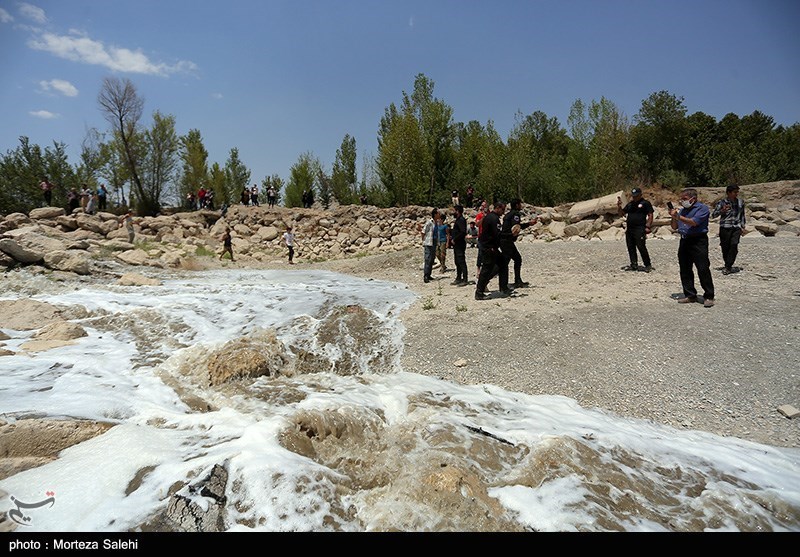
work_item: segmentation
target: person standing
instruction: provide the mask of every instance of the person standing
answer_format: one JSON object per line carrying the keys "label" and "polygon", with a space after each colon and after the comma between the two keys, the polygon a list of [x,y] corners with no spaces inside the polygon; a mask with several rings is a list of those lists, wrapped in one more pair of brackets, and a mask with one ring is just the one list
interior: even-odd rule
{"label": "person standing", "polygon": [[451,236],[451,240],[453,248],[454,262],[456,269],[456,278],[451,284],[457,286],[466,286],[468,283],[468,270],[466,260],[466,245],[467,229],[466,220],[463,215],[464,207],[457,203],[454,208],[455,212],[455,220],[452,229]]}
{"label": "person standing", "polygon": [[698,301],[693,267],[697,267],[697,274],[703,291],[704,307],[710,308],[714,306],[715,291],[711,273],[708,251],[708,226],[710,214],[709,208],[698,201],[696,189],[688,188],[682,191],[680,197],[681,209],[675,208],[670,208],[672,230],[678,230],[681,236],[678,253],[678,257],[683,294],[677,301],[681,303],[690,303]]}
{"label": "person standing", "polygon": [[625,238],[630,262],[628,266],[623,267],[622,270],[631,271],[639,271],[637,252],[641,255],[643,266],[643,272],[652,272],[651,260],[646,245],[646,236],[650,233],[653,221],[654,211],[652,204],[643,198],[642,190],[638,187],[631,190],[631,199],[623,208],[621,198],[617,198],[618,213],[627,215]]}
{"label": "person standing", "polygon": [[453,207],[460,204],[459,192],[457,190],[453,190],[451,193],[451,202]]}
{"label": "person standing", "polygon": [[483,257],[482,256],[482,252],[480,238],[482,227],[483,218],[489,213],[486,201],[482,201],[479,207],[475,220],[478,232],[477,239],[477,255],[476,259],[477,275],[479,275],[481,270]]}
{"label": "person standing", "polygon": [[240,193],[240,198],[242,205],[247,206],[249,205],[250,197],[250,192],[247,188],[246,185],[242,190],[241,195]]}
{"label": "person standing", "polygon": [[466,207],[469,207],[470,209],[474,208],[474,187],[471,185],[469,185],[466,190]]}
{"label": "person standing", "polygon": [[738,198],[739,186],[735,185],[728,185],[726,189],[726,197],[715,205],[712,217],[720,217],[720,228],[719,232],[720,244],[724,263],[723,276],[739,271],[739,267],[733,267],[738,253],[738,247],[741,236],[746,234],[746,222],[744,201]]}
{"label": "person standing", "polygon": [[516,288],[521,288],[528,287],[529,283],[521,280],[521,273],[522,257],[517,248],[515,243],[521,230],[525,229],[536,223],[538,219],[536,217],[526,222],[522,222],[521,213],[520,214],[522,203],[520,199],[516,198],[510,204],[511,210],[504,216],[503,221],[500,242],[500,249],[506,260],[506,267],[510,260],[514,260],[514,273],[515,281],[513,285]]}
{"label": "person standing", "polygon": [[234,258],[232,250],[232,238],[231,231],[230,227],[226,227],[225,231],[220,240],[223,242],[223,248],[222,252],[220,256],[221,261],[226,253],[230,254],[230,258],[232,262],[234,262]]}
{"label": "person standing", "polygon": [[103,184],[101,184],[97,191],[98,205],[98,211],[105,211],[107,207],[107,200],[108,192],[106,186]]}
{"label": "person standing", "polygon": [[430,282],[432,269],[436,253],[436,220],[438,216],[438,209],[434,208],[431,212],[431,217],[426,222],[422,230],[422,238],[424,250],[424,256],[423,279],[424,283]]}
{"label": "person standing", "polygon": [[67,195],[67,200],[69,209],[69,213],[72,214],[76,210],[79,205],[79,195],[74,187],[70,189]]}
{"label": "person standing", "polygon": [[129,243],[133,244],[135,237],[135,233],[133,221],[133,213],[130,209],[126,213],[119,218],[119,227],[125,226],[128,234],[128,239]]}
{"label": "person standing", "polygon": [[44,202],[46,207],[51,206],[52,200],[52,191],[54,187],[49,181],[46,176],[40,183],[40,188],[43,194]]}
{"label": "person standing", "polygon": [[253,184],[250,195],[251,203],[254,206],[259,206],[258,197],[258,186],[257,184]]}
{"label": "person standing", "polygon": [[82,188],[80,191],[80,205],[83,212],[87,212],[87,206],[91,197],[91,192],[86,184],[82,184]]}
{"label": "person standing", "polygon": [[282,238],[284,243],[288,249],[288,262],[291,266],[293,263],[294,250],[295,240],[295,236],[292,231],[292,227],[287,225],[287,229]]}
{"label": "person standing", "polygon": [[439,211],[435,220],[436,224],[435,235],[436,233],[436,256],[439,261],[441,272],[447,272],[446,261],[447,249],[449,245],[450,235],[449,226],[445,221],[445,215]]}
{"label": "person standing", "polygon": [[273,186],[271,184],[267,191],[267,197],[269,208],[274,208],[275,203],[276,199],[276,192]]}
{"label": "person standing", "polygon": [[86,209],[86,213],[93,215],[95,214],[98,201],[98,197],[96,193],[92,193],[87,204]]}
{"label": "person standing", "polygon": [[499,274],[499,289],[502,296],[509,296],[512,292],[508,286],[508,267],[500,248],[500,237],[502,228],[501,217],[505,211],[505,203],[499,201],[494,204],[493,211],[489,213],[482,219],[479,237],[479,244],[483,254],[483,258],[475,294],[475,300],[483,300],[488,298],[486,287],[495,274]]}

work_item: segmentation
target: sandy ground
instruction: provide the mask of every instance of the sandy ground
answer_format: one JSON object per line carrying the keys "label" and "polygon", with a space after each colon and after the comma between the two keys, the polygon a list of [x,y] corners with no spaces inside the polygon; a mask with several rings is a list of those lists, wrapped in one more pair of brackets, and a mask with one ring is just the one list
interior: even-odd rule
{"label": "sandy ground", "polygon": [[[717,238],[710,239],[710,253],[716,292],[716,307],[706,309],[700,304],[677,304],[672,296],[681,292],[677,259],[678,241],[650,239],[647,244],[656,270],[651,273],[621,271],[628,257],[623,241],[589,241],[519,242],[523,263],[522,278],[532,284],[509,298],[496,298],[497,278],[490,283],[491,300],[474,301],[474,285],[463,287],[450,286],[455,271],[434,272],[434,282],[422,282],[422,249],[353,259],[298,265],[294,268],[321,268],[407,284],[420,298],[402,315],[406,329],[403,369],[467,384],[487,383],[531,394],[561,395],[575,399],[584,407],[598,408],[629,417],[651,420],[683,429],[697,429],[777,446],[800,447],[800,418],[790,420],[776,410],[784,404],[800,408],[800,237],[765,237],[754,234],[743,238],[737,263],[743,271],[725,277],[721,273],[722,261]],[[475,280],[475,249],[467,249],[470,280]]]}

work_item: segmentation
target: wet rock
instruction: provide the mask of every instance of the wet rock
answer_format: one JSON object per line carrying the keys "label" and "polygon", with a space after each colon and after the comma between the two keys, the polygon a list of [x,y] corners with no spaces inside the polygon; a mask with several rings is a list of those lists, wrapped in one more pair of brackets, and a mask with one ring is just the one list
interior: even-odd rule
{"label": "wet rock", "polygon": [[22,419],[12,423],[0,421],[0,480],[20,472],[55,460],[60,452],[64,449],[104,433],[115,424],[85,420]]}
{"label": "wet rock", "polygon": [[157,286],[161,285],[161,281],[157,279],[148,277],[137,273],[126,273],[119,278],[116,283],[121,286]]}
{"label": "wet rock", "polygon": [[71,340],[87,336],[86,331],[78,324],[65,321],[57,321],[47,325],[34,335],[34,338],[44,340]]}
{"label": "wet rock", "polygon": [[62,320],[60,309],[53,305],[43,302],[32,300],[21,299],[17,300],[0,300],[0,328],[18,330],[26,330],[39,329],[55,320]]}
{"label": "wet rock", "polygon": [[218,385],[235,379],[277,375],[283,373],[288,363],[288,358],[284,353],[284,346],[276,337],[274,331],[264,331],[228,342],[223,347],[212,354],[208,360],[208,379],[211,386]]}
{"label": "wet rock", "polygon": [[164,521],[171,525],[173,531],[192,532],[220,532],[225,530],[224,517],[225,506],[227,499],[225,494],[228,478],[228,473],[224,466],[217,464],[212,469],[203,479],[187,486],[182,489],[172,497],[163,517]]}

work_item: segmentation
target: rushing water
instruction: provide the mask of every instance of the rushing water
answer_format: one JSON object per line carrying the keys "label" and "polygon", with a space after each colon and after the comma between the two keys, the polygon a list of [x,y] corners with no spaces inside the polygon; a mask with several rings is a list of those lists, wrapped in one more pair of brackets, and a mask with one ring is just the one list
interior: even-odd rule
{"label": "rushing water", "polygon": [[[53,503],[24,511],[29,520],[18,528],[34,531],[114,531],[156,528],[175,492],[204,510],[215,502],[193,486],[220,464],[227,472],[222,523],[227,530],[372,530],[699,531],[703,530],[800,531],[800,450],[777,448],[696,431],[679,430],[579,407],[574,400],[557,396],[530,396],[490,386],[464,386],[402,371],[399,365],[403,331],[399,314],[414,298],[404,285],[355,278],[326,272],[223,271],[170,277],[160,286],[85,286],[78,289],[43,289],[33,299],[86,310],[71,314],[89,335],[67,346],[29,354],[20,347],[35,331],[6,331],[5,348],[15,353],[0,358],[0,417],[11,422],[28,417],[79,418],[115,423],[107,432],[63,451],[57,460],[0,480],[0,510],[15,509],[14,501],[36,502],[51,498]],[[219,365],[236,366],[272,366],[267,374],[210,385],[209,373]]]}

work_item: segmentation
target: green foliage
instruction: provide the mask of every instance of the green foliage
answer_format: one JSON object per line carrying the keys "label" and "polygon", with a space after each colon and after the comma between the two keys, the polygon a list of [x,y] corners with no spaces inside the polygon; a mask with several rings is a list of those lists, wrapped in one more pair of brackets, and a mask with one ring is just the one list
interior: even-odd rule
{"label": "green foliage", "polygon": [[[206,188],[210,186],[208,160],[208,152],[205,147],[199,129],[191,129],[186,135],[180,137],[180,156],[182,164],[182,171],[180,183],[180,198],[184,199],[189,192],[196,193],[201,187]],[[225,190],[222,186],[219,191],[214,190],[215,195],[225,203]]]}
{"label": "green foliage", "polygon": [[425,310],[436,309],[437,305],[432,296],[428,296],[422,300],[422,309]]}
{"label": "green foliage", "polygon": [[223,202],[229,204],[240,199],[242,190],[249,187],[251,172],[239,158],[238,148],[235,147],[230,149],[230,153],[225,165],[224,170],[225,182],[223,196]]}
{"label": "green foliage", "polygon": [[352,204],[358,202],[356,167],[356,159],[357,155],[356,146],[356,140],[348,134],[346,134],[339,149],[337,149],[331,177],[331,188],[333,197],[341,204]]}
{"label": "green foliage", "polygon": [[[176,198],[175,180],[179,166],[179,154],[180,142],[175,129],[175,117],[171,115],[163,115],[157,110],[153,115],[153,122],[151,127],[144,132],[141,160],[141,179],[143,188],[147,193],[147,199],[154,201],[156,210],[165,199],[165,194],[172,193],[172,204],[178,204],[180,200]],[[139,214],[151,214],[149,208]],[[171,187],[172,191],[167,190]]]}
{"label": "green foliage", "polygon": [[43,197],[39,185],[46,176],[56,187],[53,192],[52,205],[59,206],[66,206],[66,193],[73,187],[78,187],[78,181],[74,171],[67,161],[65,150],[66,146],[62,143],[54,143],[52,148],[47,146],[44,150],[39,146],[31,143],[25,136],[19,138],[20,144],[16,149],[0,156],[0,215],[15,212],[28,212],[32,209],[43,205]]}
{"label": "green foliage", "polygon": [[455,307],[456,311],[460,313],[461,312],[465,312],[469,310],[465,304],[457,304]]}
{"label": "green foliage", "polygon": [[281,192],[284,186],[284,181],[276,174],[271,175],[273,176],[268,176],[263,179],[261,183],[261,192],[263,192],[264,200],[266,204],[266,193],[271,185],[274,189],[276,194],[275,196],[276,200],[275,201],[276,205],[280,203],[281,199]]}
{"label": "green foliage", "polygon": [[317,158],[311,152],[307,152],[300,155],[297,162],[290,168],[290,178],[288,183],[285,188],[284,197],[285,207],[297,207],[302,206],[302,195],[304,191],[314,191],[314,184],[321,169],[321,166]]}
{"label": "green foliage", "polygon": [[209,249],[203,245],[197,245],[195,251],[195,255],[198,256],[216,256],[216,253],[212,250]]}

